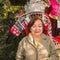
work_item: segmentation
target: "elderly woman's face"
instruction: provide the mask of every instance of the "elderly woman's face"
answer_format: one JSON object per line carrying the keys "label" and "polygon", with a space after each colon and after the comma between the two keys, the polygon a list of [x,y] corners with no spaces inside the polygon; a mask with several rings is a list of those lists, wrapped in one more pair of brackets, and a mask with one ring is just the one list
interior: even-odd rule
{"label": "elderly woman's face", "polygon": [[40,20],[36,20],[34,24],[32,26],[30,30],[33,35],[38,36],[42,33],[43,29],[43,26],[41,21]]}

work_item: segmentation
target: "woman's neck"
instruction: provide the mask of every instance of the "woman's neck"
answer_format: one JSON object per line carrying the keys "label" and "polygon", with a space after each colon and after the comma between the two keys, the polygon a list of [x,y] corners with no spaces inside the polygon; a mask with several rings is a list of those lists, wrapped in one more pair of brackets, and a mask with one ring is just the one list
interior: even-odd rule
{"label": "woman's neck", "polygon": [[37,36],[33,35],[33,39],[36,41],[39,41],[40,40],[40,36]]}

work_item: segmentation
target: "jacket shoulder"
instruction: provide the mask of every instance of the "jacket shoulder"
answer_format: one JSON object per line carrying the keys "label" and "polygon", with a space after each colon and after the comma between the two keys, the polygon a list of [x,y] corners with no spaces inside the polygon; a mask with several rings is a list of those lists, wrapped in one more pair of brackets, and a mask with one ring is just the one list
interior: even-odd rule
{"label": "jacket shoulder", "polygon": [[52,38],[44,34],[42,34],[41,37],[49,43],[53,42]]}

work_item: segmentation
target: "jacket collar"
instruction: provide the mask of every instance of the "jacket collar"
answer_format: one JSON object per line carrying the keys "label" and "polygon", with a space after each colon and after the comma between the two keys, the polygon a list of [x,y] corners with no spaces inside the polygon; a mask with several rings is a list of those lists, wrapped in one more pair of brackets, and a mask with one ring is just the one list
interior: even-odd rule
{"label": "jacket collar", "polygon": [[[47,37],[46,35],[42,33],[40,36],[40,43],[41,43],[45,46],[47,42],[46,43]],[[34,46],[35,48],[35,43],[34,45],[33,40],[30,35],[29,33],[28,38],[28,42]]]}

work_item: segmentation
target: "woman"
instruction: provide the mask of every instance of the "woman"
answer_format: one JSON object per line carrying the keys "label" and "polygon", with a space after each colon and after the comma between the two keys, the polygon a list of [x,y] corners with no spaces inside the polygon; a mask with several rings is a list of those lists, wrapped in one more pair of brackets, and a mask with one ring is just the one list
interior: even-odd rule
{"label": "woman", "polygon": [[36,16],[29,22],[28,27],[29,31],[29,35],[25,37],[20,41],[19,45],[16,56],[16,60],[58,60],[58,56],[57,56],[55,48],[53,43],[52,40],[51,41],[49,37],[47,37],[44,33],[43,35],[44,27],[43,22],[41,18],[38,16]]}

